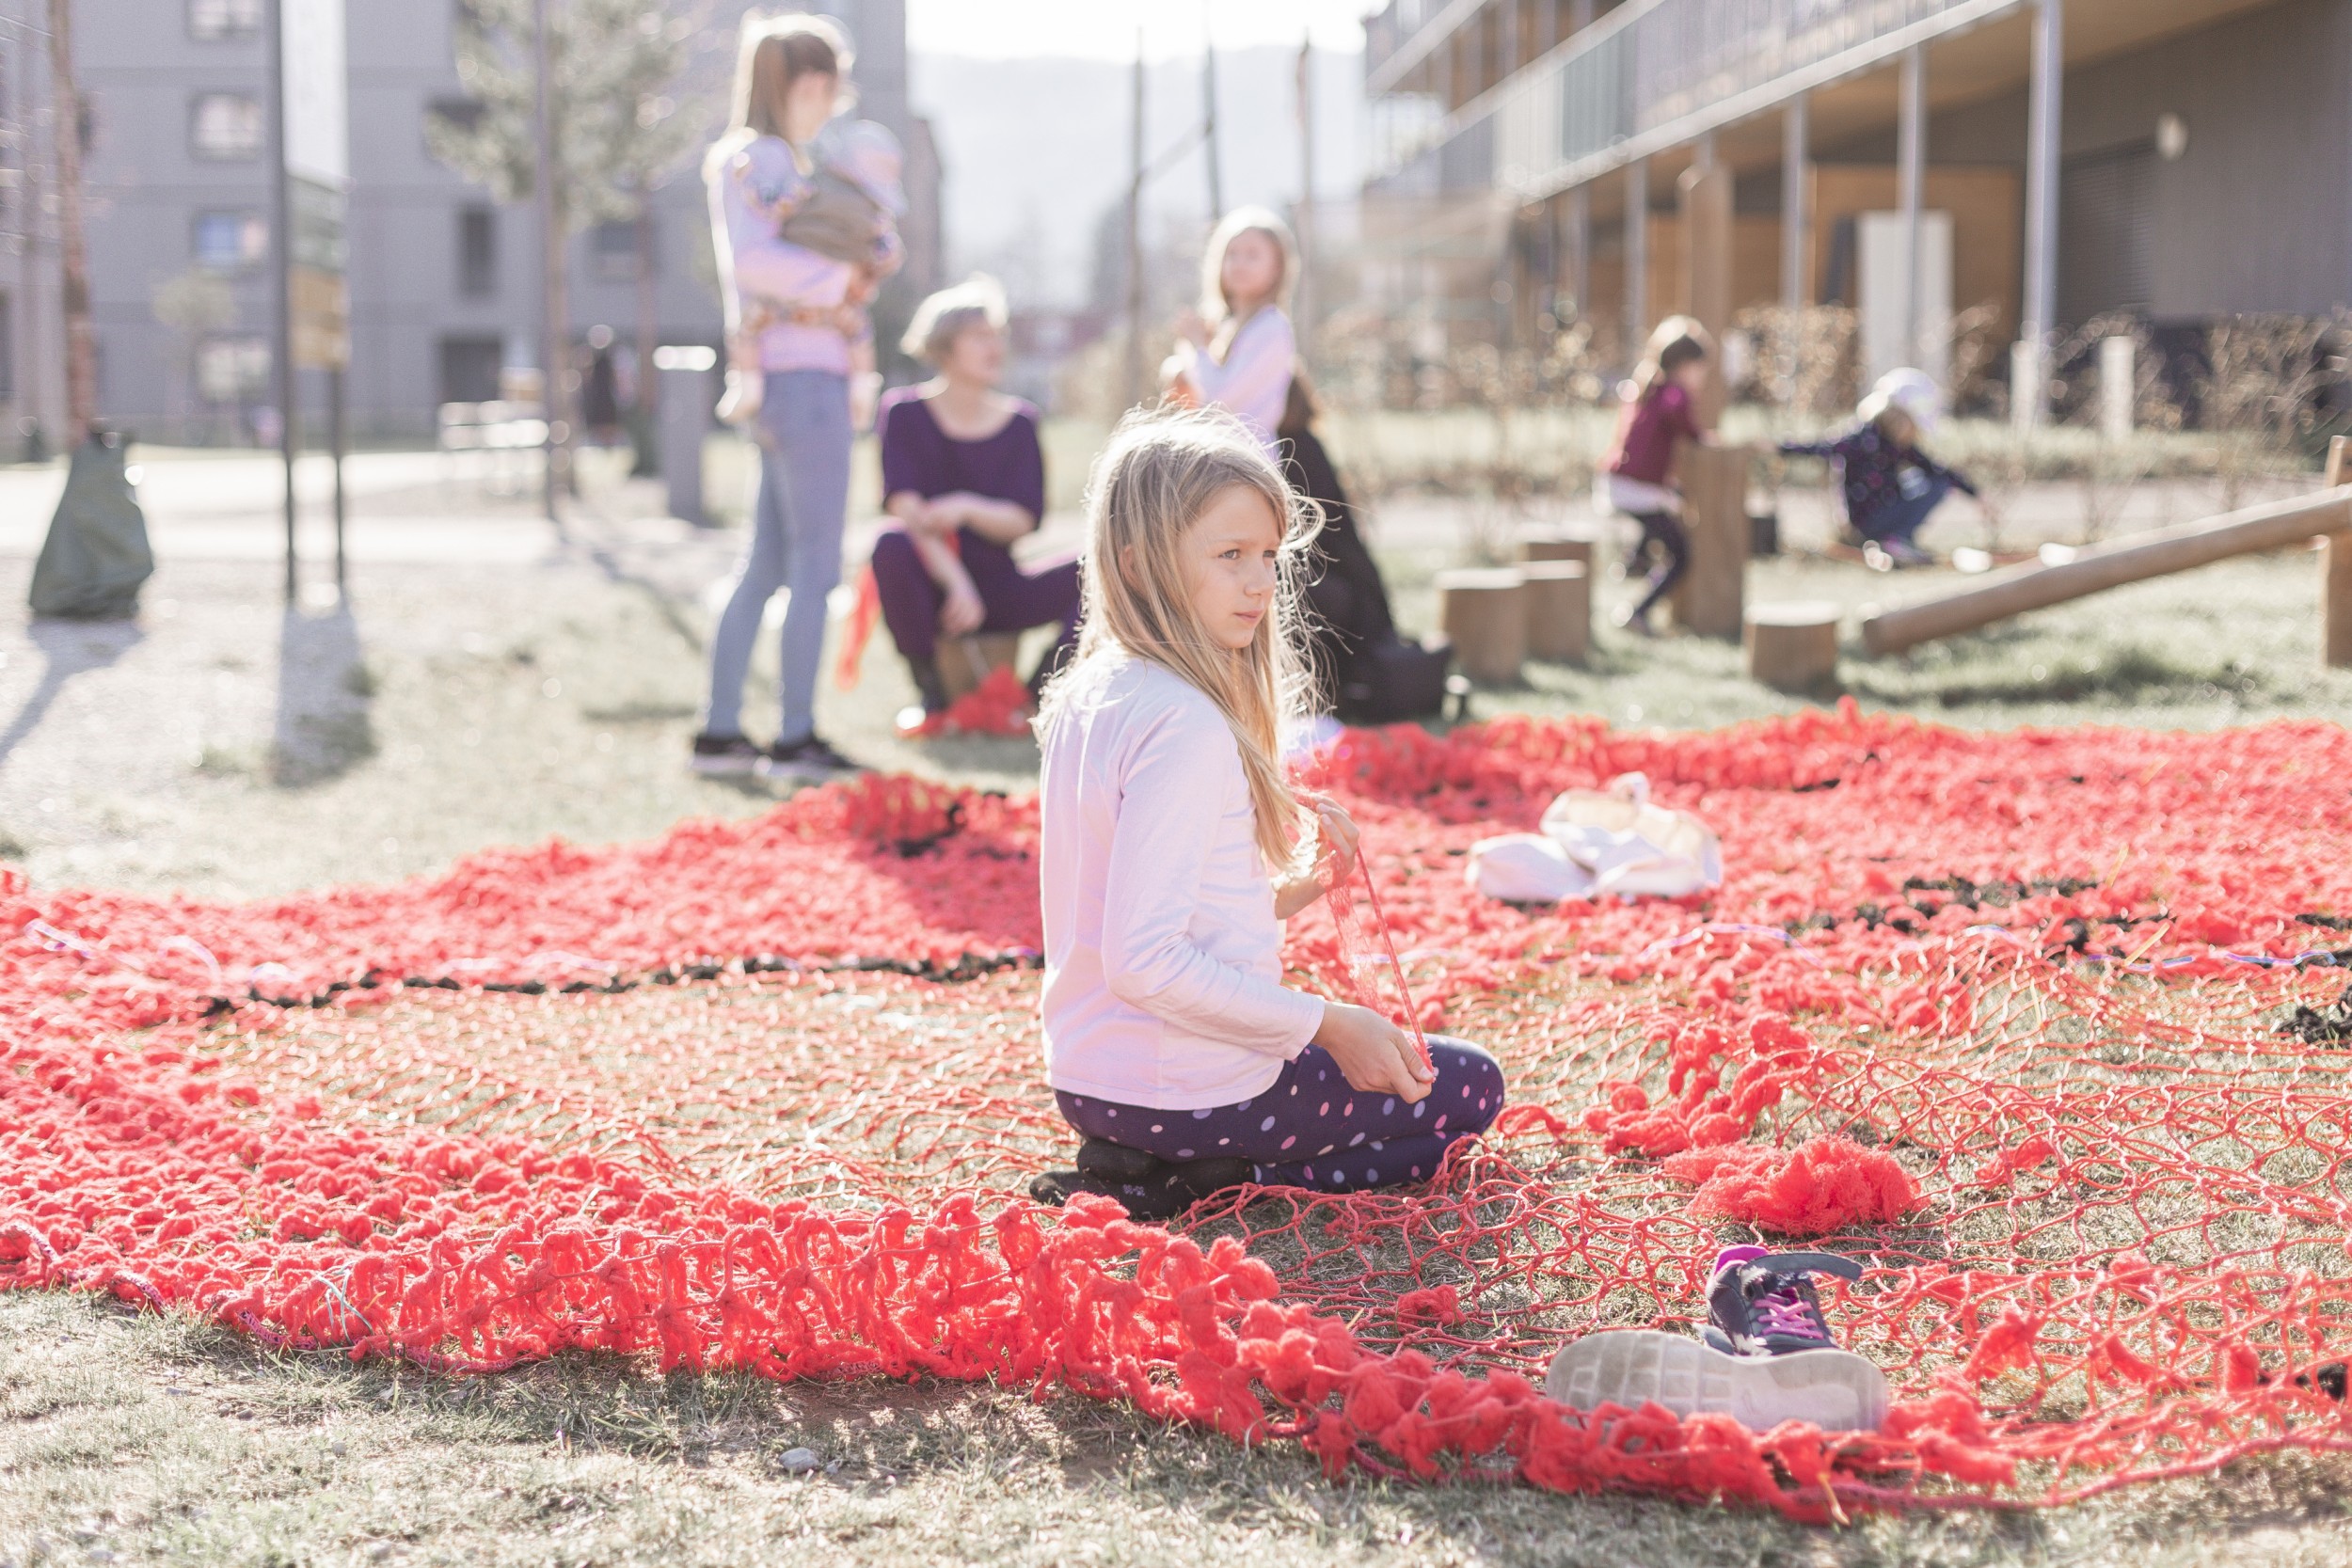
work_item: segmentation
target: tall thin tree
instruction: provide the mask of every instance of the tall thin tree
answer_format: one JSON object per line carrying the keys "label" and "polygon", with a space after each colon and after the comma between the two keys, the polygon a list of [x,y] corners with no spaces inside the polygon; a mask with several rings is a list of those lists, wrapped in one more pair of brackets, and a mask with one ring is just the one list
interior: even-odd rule
{"label": "tall thin tree", "polygon": [[[428,119],[427,145],[439,161],[486,186],[501,202],[533,201],[549,245],[544,277],[550,416],[562,405],[569,331],[564,299],[569,289],[565,241],[592,223],[635,218],[648,194],[683,165],[708,128],[710,84],[689,79],[691,42],[709,10],[707,0],[675,0],[657,10],[641,0],[469,0],[461,13],[455,42],[457,72],[469,100],[464,111]],[[549,176],[542,179],[542,145]]]}

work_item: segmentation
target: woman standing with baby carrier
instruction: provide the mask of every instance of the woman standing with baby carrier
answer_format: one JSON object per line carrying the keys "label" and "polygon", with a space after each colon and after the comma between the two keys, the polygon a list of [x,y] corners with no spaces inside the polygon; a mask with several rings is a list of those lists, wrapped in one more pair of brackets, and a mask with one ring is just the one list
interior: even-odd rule
{"label": "woman standing with baby carrier", "polygon": [[[818,173],[810,150],[841,106],[851,56],[844,35],[823,17],[797,15],[746,23],[739,51],[731,130],[712,149],[706,165],[719,271],[731,330],[749,322],[755,329],[760,470],[752,540],[712,641],[710,688],[691,762],[698,773],[759,774],[808,782],[855,771],[855,766],[816,735],[813,707],[827,618],[827,596],[839,580],[852,432],[850,380],[855,348],[869,338],[865,307],[899,255],[889,212],[879,208],[870,256],[848,261],[787,237],[779,217]],[[760,749],[741,733],[742,686],[767,603],[779,587],[791,594],[781,635],[780,724],[772,746]]]}

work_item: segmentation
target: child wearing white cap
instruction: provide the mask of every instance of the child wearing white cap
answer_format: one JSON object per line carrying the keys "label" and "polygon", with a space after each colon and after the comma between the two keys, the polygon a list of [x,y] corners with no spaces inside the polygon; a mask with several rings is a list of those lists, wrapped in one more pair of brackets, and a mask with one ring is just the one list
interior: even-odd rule
{"label": "child wearing white cap", "polygon": [[1915,544],[1915,536],[1938,505],[1955,489],[1973,497],[1979,493],[1967,477],[1934,461],[1920,450],[1917,442],[1933,430],[1941,415],[1941,395],[1931,379],[1918,370],[1906,368],[1887,372],[1857,407],[1858,425],[1830,441],[1780,443],[1782,455],[1821,457],[1837,465],[1850,526],[1867,546],[1876,546],[1893,564],[1921,565],[1931,558]]}

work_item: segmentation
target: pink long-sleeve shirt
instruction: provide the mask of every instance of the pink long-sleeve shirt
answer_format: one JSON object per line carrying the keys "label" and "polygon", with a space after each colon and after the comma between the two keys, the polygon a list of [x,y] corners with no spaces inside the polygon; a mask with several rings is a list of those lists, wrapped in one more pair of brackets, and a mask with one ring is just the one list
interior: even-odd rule
{"label": "pink long-sleeve shirt", "polygon": [[[774,189],[798,177],[789,145],[777,136],[756,136],[717,150],[708,168],[707,182],[718,269],[732,325],[760,300],[787,310],[797,307],[828,309],[844,302],[855,270],[850,264],[778,238]],[[761,369],[770,372],[810,370],[847,374],[850,367],[850,340],[833,326],[780,321],[760,335]]]}
{"label": "pink long-sleeve shirt", "polygon": [[1323,1025],[1325,1001],[1281,984],[1280,941],[1270,875],[1255,842],[1254,813],[1235,736],[1210,698],[1165,667],[1120,653],[1097,654],[1073,672],[1044,741],[1041,786],[1041,895],[1047,973],[1041,1005],[1048,1080],[1055,1089],[1156,1109],[1192,1110],[1233,1104],[1263,1092]]}
{"label": "pink long-sleeve shirt", "polygon": [[1220,360],[1188,343],[1179,346],[1179,372],[1201,404],[1221,406],[1238,417],[1271,452],[1275,451],[1296,361],[1295,331],[1285,312],[1270,305],[1252,313],[1235,331]]}

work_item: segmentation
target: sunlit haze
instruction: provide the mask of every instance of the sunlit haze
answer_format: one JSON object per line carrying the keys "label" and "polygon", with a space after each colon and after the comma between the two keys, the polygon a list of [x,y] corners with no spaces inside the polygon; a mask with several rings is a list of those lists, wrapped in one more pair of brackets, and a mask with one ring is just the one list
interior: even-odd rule
{"label": "sunlit haze", "polygon": [[1198,53],[1203,35],[1203,9],[1218,48],[1243,48],[1296,43],[1311,34],[1317,48],[1351,53],[1362,47],[1361,18],[1377,7],[1369,0],[908,0],[909,47],[917,52],[996,58],[1048,56],[1132,59],[1140,27],[1145,54],[1154,59]]}

